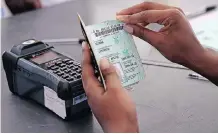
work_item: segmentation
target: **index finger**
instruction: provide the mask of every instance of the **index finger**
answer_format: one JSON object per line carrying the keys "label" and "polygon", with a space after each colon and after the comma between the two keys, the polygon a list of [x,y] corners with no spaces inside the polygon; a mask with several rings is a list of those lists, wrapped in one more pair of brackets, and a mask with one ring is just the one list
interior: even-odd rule
{"label": "index finger", "polygon": [[83,53],[82,70],[82,76],[83,86],[86,93],[88,97],[93,96],[99,95],[103,93],[104,93],[104,88],[103,90],[102,86],[98,80],[95,76],[93,67],[92,66],[90,51],[88,47],[88,44],[84,42],[83,43]]}
{"label": "index finger", "polygon": [[138,4],[136,5],[126,9],[124,9],[117,13],[117,15],[130,15],[141,12],[147,10],[163,10],[167,9],[172,8],[172,7],[165,5],[157,3],[151,2],[144,2],[140,4]]}

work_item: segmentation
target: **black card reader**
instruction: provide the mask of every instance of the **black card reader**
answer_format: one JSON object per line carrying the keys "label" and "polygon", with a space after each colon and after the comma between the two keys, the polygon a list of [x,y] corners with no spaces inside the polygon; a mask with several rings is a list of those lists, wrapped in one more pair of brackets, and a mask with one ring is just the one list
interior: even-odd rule
{"label": "black card reader", "polygon": [[87,102],[87,97],[85,93],[82,85],[81,74],[81,66],[79,62],[56,51],[55,51],[53,47],[43,42],[31,39],[17,45],[14,45],[10,52],[4,52],[2,56],[4,70],[5,70],[10,91],[15,94],[22,97],[30,98],[45,106],[46,107],[64,119],[70,119],[72,115],[89,112],[90,114],[90,109]]}

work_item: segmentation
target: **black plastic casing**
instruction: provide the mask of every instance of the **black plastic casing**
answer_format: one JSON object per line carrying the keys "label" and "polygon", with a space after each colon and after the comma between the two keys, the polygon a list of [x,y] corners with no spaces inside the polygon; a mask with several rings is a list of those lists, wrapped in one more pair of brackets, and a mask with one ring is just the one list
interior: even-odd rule
{"label": "black plastic casing", "polygon": [[40,41],[32,39],[17,45],[14,45],[10,52],[4,52],[2,56],[3,64],[7,79],[9,88],[12,93],[18,95],[18,96],[32,99],[41,104],[45,107],[44,96],[44,86],[48,87],[56,92],[58,97],[63,100],[65,100],[66,117],[63,119],[69,120],[73,117],[79,117],[78,115],[82,114],[82,116],[85,114],[90,113],[90,109],[88,105],[87,100],[81,102],[73,106],[73,98],[77,96],[85,93],[82,84],[82,80],[80,79],[76,81],[70,82],[66,80],[61,78],[45,69],[43,64],[39,65],[27,59],[33,55],[39,54],[43,52],[51,51],[56,53],[62,58],[70,58],[59,53],[55,51],[53,47]]}

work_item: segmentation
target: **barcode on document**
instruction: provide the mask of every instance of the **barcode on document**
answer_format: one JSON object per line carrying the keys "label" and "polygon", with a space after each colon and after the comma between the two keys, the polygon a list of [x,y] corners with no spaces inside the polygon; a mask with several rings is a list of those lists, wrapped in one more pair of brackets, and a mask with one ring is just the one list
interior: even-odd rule
{"label": "barcode on document", "polygon": [[107,30],[96,33],[95,34],[96,38],[97,37],[109,34],[110,33],[112,33],[123,29],[123,26],[119,26],[119,27],[112,28]]}

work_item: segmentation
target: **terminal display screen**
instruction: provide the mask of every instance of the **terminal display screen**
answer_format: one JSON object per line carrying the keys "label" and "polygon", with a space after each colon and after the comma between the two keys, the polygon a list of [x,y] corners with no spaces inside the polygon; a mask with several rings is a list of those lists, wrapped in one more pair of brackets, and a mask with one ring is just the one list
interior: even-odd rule
{"label": "terminal display screen", "polygon": [[52,51],[48,51],[48,52],[42,54],[38,56],[36,56],[30,59],[32,61],[38,64],[41,64],[55,59],[59,58],[59,55],[56,53]]}

